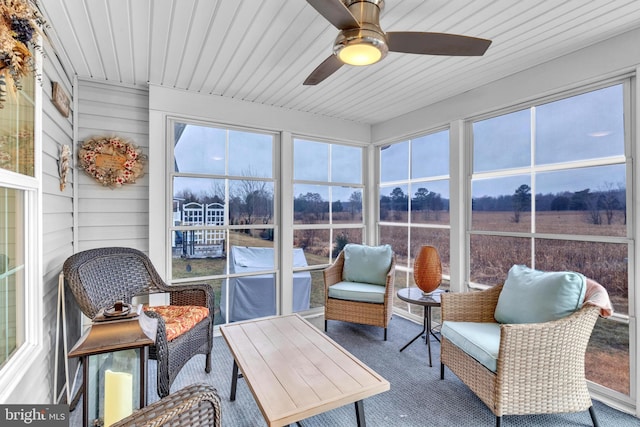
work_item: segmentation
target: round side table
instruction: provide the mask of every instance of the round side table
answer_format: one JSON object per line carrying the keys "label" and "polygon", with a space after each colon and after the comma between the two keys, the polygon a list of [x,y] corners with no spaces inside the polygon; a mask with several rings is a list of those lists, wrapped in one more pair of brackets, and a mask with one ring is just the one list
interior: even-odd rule
{"label": "round side table", "polygon": [[411,304],[419,305],[423,306],[423,328],[421,332],[400,349],[401,352],[424,334],[428,349],[429,359],[429,366],[432,367],[432,362],[430,341],[430,336],[433,336],[436,340],[441,341],[433,332],[431,322],[431,307],[441,307],[441,302],[440,295],[446,291],[437,289],[429,294],[424,294],[422,290],[416,287],[411,287],[409,288],[403,288],[397,291],[398,298]]}

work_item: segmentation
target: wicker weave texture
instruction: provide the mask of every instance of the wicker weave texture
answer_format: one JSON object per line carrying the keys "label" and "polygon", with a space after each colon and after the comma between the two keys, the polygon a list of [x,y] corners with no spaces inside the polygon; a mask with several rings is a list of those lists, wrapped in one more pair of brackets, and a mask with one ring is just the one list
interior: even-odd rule
{"label": "wicker weave texture", "polygon": [[150,348],[150,357],[158,361],[157,387],[158,395],[163,398],[168,395],[173,381],[187,361],[197,354],[205,354],[205,372],[211,372],[210,356],[213,343],[214,297],[213,288],[208,284],[168,285],[162,280],[147,256],[140,251],[130,248],[111,247],[82,251],[68,258],[63,265],[63,271],[66,283],[74,296],[82,312],[91,319],[103,308],[111,306],[119,299],[130,304],[134,296],[160,292],[169,293],[171,305],[195,305],[204,306],[209,309],[209,317],[201,321],[193,328],[170,342],[167,341],[164,320],[155,313],[149,312],[145,315],[158,319],[158,327],[155,344]]}
{"label": "wicker weave texture", "polygon": [[[496,373],[492,372],[443,337],[441,347],[441,361],[483,401],[496,416],[572,412],[585,411],[593,405],[587,388],[584,365],[587,345],[599,313],[598,307],[586,306],[571,315],[556,321],[532,324],[501,324],[501,334]],[[485,291],[460,294],[442,294],[442,321],[494,322],[493,314],[502,285]]]}
{"label": "wicker weave texture", "polygon": [[163,426],[190,427],[221,426],[221,402],[216,390],[209,385],[195,384],[186,387],[155,402],[145,407],[113,425],[113,427],[156,427]]}
{"label": "wicker weave texture", "polygon": [[325,320],[336,320],[375,326],[386,328],[392,316],[394,288],[395,268],[395,256],[393,256],[389,270],[386,277],[386,282],[384,302],[380,304],[337,299],[328,297],[328,287],[342,281],[342,271],[344,264],[344,252],[341,252],[332,265],[323,271],[325,286]]}

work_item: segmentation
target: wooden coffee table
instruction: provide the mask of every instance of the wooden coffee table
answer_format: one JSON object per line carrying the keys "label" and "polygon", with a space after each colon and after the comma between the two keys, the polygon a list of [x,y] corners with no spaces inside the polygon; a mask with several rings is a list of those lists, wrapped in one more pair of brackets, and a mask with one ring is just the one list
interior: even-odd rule
{"label": "wooden coffee table", "polygon": [[300,316],[293,314],[240,322],[222,326],[220,330],[234,357],[230,400],[234,402],[239,368],[251,391],[266,421],[268,426],[284,426],[350,403],[355,403],[357,426],[365,426],[363,399],[390,389],[390,383]]}

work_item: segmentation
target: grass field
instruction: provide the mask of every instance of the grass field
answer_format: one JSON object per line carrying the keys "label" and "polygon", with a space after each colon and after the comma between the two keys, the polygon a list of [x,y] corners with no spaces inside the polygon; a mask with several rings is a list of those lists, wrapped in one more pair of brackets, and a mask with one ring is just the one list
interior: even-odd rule
{"label": "grass field", "polygon": [[[549,271],[568,270],[578,271],[599,282],[607,288],[617,313],[627,313],[628,307],[628,247],[626,243],[595,242],[535,238],[533,246],[530,238],[483,235],[471,235],[471,278],[473,282],[492,285],[502,283],[510,267],[515,264],[532,265],[531,255],[533,247],[536,268]],[[627,324],[611,320],[599,319],[590,342],[586,362],[587,377],[593,381],[625,394],[629,395],[629,328]],[[399,265],[412,267],[412,259],[408,258],[410,244],[412,254],[416,254],[420,245],[428,243],[437,247],[443,261],[443,273],[449,274],[449,229],[428,229],[417,227],[411,229],[411,243],[407,227],[381,226],[379,242],[392,244]],[[626,227],[620,217],[616,217],[611,225],[589,225],[586,212],[543,212],[536,215],[536,229],[538,233],[559,234],[564,237],[579,236],[610,236],[621,237],[626,235]],[[194,282],[202,282],[201,277],[225,275],[226,257],[218,258],[190,259],[177,257],[173,259],[173,279],[193,278]],[[531,229],[531,213],[522,213],[521,223],[513,223],[511,212],[475,212],[472,219],[473,231],[507,231],[529,233]],[[308,265],[322,267],[329,263],[328,232],[298,230],[293,234],[297,247],[303,247]],[[257,230],[253,234],[231,233],[231,246],[273,247],[273,242],[261,239]],[[310,271],[312,279],[310,307],[324,306],[324,284],[321,270]],[[396,275],[396,288],[413,285],[413,279],[404,272],[398,271]],[[397,300],[393,304],[418,316],[422,316],[422,308]],[[220,303],[220,294],[223,278],[206,280],[216,289],[216,303]],[[362,241],[361,230],[345,229],[351,242]],[[398,223],[406,223],[406,211],[393,216]],[[436,223],[448,224],[448,214],[442,214],[437,219]],[[222,322],[218,307],[216,311],[216,323]],[[434,310],[434,321],[439,319],[439,310]],[[421,218],[428,223],[430,218]]]}

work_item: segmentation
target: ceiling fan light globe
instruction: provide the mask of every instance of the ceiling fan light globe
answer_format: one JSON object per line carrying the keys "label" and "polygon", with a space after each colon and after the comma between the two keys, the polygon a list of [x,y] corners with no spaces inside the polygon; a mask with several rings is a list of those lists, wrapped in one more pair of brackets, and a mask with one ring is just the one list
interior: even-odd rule
{"label": "ceiling fan light globe", "polygon": [[366,43],[360,43],[358,44],[353,44],[346,46],[339,50],[338,55],[339,59],[344,63],[356,66],[361,66],[373,64],[379,61],[382,57],[382,52],[374,45]]}

